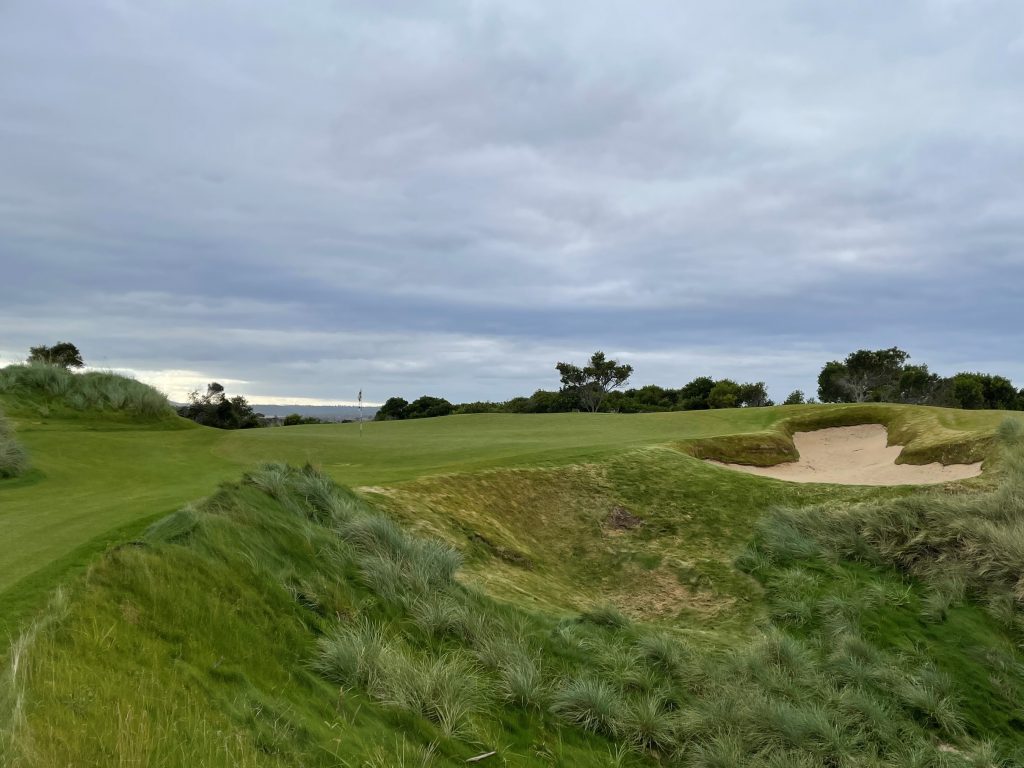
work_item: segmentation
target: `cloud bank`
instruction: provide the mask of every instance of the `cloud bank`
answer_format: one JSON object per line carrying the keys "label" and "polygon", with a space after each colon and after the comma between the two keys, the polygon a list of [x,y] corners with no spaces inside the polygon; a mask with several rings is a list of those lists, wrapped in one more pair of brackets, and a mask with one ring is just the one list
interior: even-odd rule
{"label": "cloud bank", "polygon": [[635,364],[637,382],[679,386],[698,374],[766,379],[776,398],[797,387],[810,391],[820,363],[862,346],[902,346],[940,372],[986,368],[1024,381],[1019,319],[1024,270],[1024,99],[1024,7],[1016,2],[924,0],[875,7],[853,2],[693,3],[308,2],[293,6],[247,0],[60,3],[55,0],[10,0],[0,10],[0,359],[20,358],[31,344],[72,339],[94,366],[136,370],[178,397],[209,379],[234,380],[245,394],[330,401],[438,394],[453,400],[499,399],[558,384],[553,363],[602,349]]}

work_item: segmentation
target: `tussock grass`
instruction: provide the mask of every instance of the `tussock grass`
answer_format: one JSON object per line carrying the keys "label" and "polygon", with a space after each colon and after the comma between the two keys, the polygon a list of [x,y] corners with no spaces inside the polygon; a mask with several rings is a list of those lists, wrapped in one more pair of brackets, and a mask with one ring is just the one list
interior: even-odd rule
{"label": "tussock grass", "polygon": [[29,460],[27,452],[24,448],[16,439],[13,428],[2,412],[0,412],[0,479],[21,476],[29,467]]}
{"label": "tussock grass", "polygon": [[612,737],[616,736],[624,711],[623,697],[613,686],[602,680],[592,677],[583,677],[569,680],[554,692],[551,710],[566,721],[586,730]]}
{"label": "tussock grass", "polygon": [[151,387],[128,377],[110,372],[92,371],[84,373],[74,373],[60,366],[38,363],[21,365],[11,365],[0,369],[0,393],[8,402],[12,411],[34,416],[49,416],[63,411],[84,412],[119,413],[142,419],[171,418],[174,413],[165,395]]}
{"label": "tussock grass", "polygon": [[595,625],[612,629],[621,629],[627,627],[631,621],[622,612],[613,606],[607,604],[598,606],[583,612],[579,615],[581,620]]}

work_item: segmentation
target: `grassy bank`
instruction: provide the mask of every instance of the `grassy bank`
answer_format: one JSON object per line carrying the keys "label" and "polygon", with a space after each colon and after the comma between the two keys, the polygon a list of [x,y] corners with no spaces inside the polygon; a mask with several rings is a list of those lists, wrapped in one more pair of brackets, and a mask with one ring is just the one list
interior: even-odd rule
{"label": "grassy bank", "polygon": [[[1008,454],[998,488],[973,494],[936,490],[809,508],[803,502],[763,518],[738,564],[761,586],[764,609],[747,634],[703,634],[698,616],[659,627],[601,605],[572,616],[498,600],[456,578],[465,555],[435,538],[412,535],[316,470],[271,465],[154,525],[138,540],[110,551],[38,623],[17,648],[17,667],[4,681],[5,755],[8,765],[455,765],[493,749],[505,765],[1018,765],[1021,758],[1018,702],[1024,689],[1023,631],[1012,568],[1021,563],[1016,537],[1024,512],[1024,458]],[[942,582],[952,569],[959,580],[955,588]]]}
{"label": "grassy bank", "polygon": [[[0,396],[18,430],[18,439],[33,458],[33,469],[20,479],[0,481],[0,510],[7,546],[0,550],[0,631],[11,632],[37,607],[48,589],[78,571],[110,543],[130,538],[153,519],[213,492],[219,483],[262,461],[313,462],[338,481],[354,487],[380,489],[402,497],[395,514],[410,510],[436,534],[475,549],[469,570],[507,594],[530,592],[553,604],[573,608],[609,597],[588,579],[609,567],[631,585],[652,577],[665,588],[695,590],[694,605],[701,609],[718,598],[705,594],[709,584],[726,586],[726,600],[744,599],[744,586],[721,571],[758,514],[745,498],[768,504],[848,496],[847,491],[800,491],[734,474],[717,474],[683,454],[716,440],[730,446],[771,433],[782,438],[793,418],[827,418],[833,406],[808,406],[634,415],[592,414],[515,415],[491,414],[368,424],[322,425],[230,432],[207,429],[178,418],[132,417],[130,413],[71,409],[47,389],[7,388]],[[1002,416],[994,412],[962,412],[904,406],[871,406],[867,414],[892,424],[896,415],[912,429],[911,438],[943,445],[989,440]],[[520,543],[499,528],[522,524],[557,533],[586,534],[578,573],[551,579],[546,564],[574,555],[563,545]],[[618,539],[606,535],[603,519],[615,505],[633,509],[652,524]],[[531,572],[501,558],[519,547],[538,566]],[[664,559],[651,576],[645,566],[666,554],[670,544],[683,554]],[[516,511],[511,487],[536,503]],[[666,614],[651,601],[638,615]],[[487,568],[480,558],[490,549],[498,554]],[[848,415],[858,407],[837,407]],[[635,597],[643,588],[628,588]]]}

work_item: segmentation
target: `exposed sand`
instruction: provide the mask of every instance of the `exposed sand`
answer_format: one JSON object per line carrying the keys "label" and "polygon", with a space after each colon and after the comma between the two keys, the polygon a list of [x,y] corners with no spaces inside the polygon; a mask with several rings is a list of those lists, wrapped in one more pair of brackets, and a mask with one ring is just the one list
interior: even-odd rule
{"label": "exposed sand", "polygon": [[903,485],[933,484],[979,476],[982,463],[949,465],[934,463],[923,465],[895,464],[903,446],[887,446],[887,429],[880,424],[848,427],[829,428],[808,432],[795,432],[793,439],[800,456],[799,461],[768,467],[756,467],[710,461],[710,463],[748,473],[787,481],[860,485]]}

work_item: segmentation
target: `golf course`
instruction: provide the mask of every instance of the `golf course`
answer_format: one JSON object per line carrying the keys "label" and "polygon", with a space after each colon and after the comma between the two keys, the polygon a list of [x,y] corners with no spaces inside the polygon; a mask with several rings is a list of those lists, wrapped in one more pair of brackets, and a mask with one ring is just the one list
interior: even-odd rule
{"label": "golf course", "polygon": [[[808,405],[653,413],[475,414],[427,419],[218,431],[181,418],[149,387],[109,374],[79,374],[15,365],[0,376],[0,405],[29,463],[18,476],[0,480],[0,614],[4,631],[3,758],[11,766],[90,765],[457,765],[472,758],[507,765],[1018,765],[1024,752],[1024,667],[1020,580],[1024,474],[1021,413],[884,404]],[[789,482],[737,470],[796,466],[800,441],[853,427],[903,449],[881,447],[890,472],[935,467],[928,485]],[[976,467],[960,479],[941,480],[943,470]]]}

